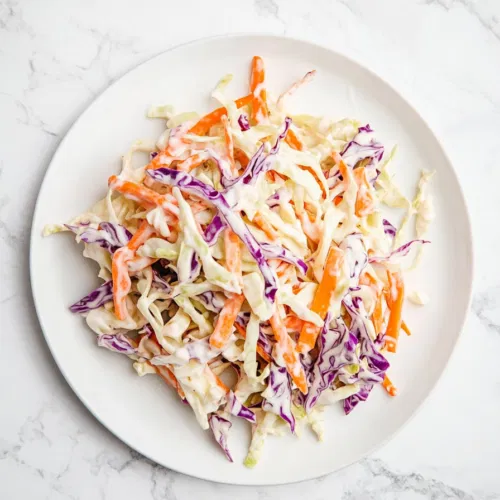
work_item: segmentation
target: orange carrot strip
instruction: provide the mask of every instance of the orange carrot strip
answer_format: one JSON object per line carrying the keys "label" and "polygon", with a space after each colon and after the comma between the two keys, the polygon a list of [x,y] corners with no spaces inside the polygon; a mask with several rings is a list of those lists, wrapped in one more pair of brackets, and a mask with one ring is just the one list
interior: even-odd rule
{"label": "orange carrot strip", "polygon": [[397,389],[392,383],[386,374],[385,377],[382,383],[382,385],[389,395],[393,397],[397,395]]}
{"label": "orange carrot strip", "polygon": [[[231,335],[232,329],[238,314],[245,299],[244,294],[234,295],[227,299],[219,315],[213,332],[210,337],[209,341],[212,346],[219,349],[223,348],[227,343]],[[239,238],[236,235],[230,228],[225,230],[224,236],[226,264],[226,268],[241,280],[241,259]]]}
{"label": "orange carrot strip", "polygon": [[156,192],[133,182],[121,180],[117,176],[113,175],[108,179],[108,184],[111,189],[115,190],[140,203],[146,203],[150,205],[161,205],[163,201],[162,196]]}
{"label": "orange carrot strip", "polygon": [[238,176],[238,170],[236,169],[234,157],[234,150],[233,152],[234,147],[228,117],[225,115],[221,117],[221,121],[223,126],[224,131],[225,153],[229,161],[231,170],[234,177]]}
{"label": "orange carrot strip", "polygon": [[227,393],[231,390],[226,385],[213,371],[208,365],[206,365],[204,371],[207,377],[212,379],[214,383],[226,393]]}
{"label": "orange carrot strip", "polygon": [[114,310],[116,317],[120,320],[126,319],[128,315],[128,311],[126,305],[126,299],[131,287],[131,280],[128,272],[127,261],[130,257],[131,253],[126,247],[122,247],[113,253],[112,266],[113,294]]}
{"label": "orange carrot strip", "polygon": [[[257,343],[256,349],[257,353],[266,361],[269,363],[270,361],[271,363],[271,358],[266,351],[264,351],[262,347],[258,344]],[[235,324],[236,328],[240,334],[245,340],[246,338],[246,332],[245,328],[238,323],[236,322]]]}
{"label": "orange carrot strip", "polygon": [[165,382],[176,390],[181,399],[185,399],[185,394],[174,374],[168,367],[164,366],[158,366],[152,365],[148,360],[148,364],[154,368],[157,373]]}
{"label": "orange carrot strip", "polygon": [[153,206],[158,206],[163,208],[165,212],[171,215],[177,216],[176,206],[177,204],[176,200],[170,195],[161,195],[153,190],[133,182],[122,180],[113,175],[108,180],[108,184],[110,188],[121,193],[126,197],[148,207]]}
{"label": "orange carrot strip", "polygon": [[154,234],[155,230],[146,220],[143,220],[141,224],[128,243],[127,248],[134,252],[141,246]]}
{"label": "orange carrot strip", "polygon": [[304,150],[304,146],[303,144],[291,128],[290,128],[287,133],[286,138],[285,136],[285,141],[291,148],[299,151],[303,151]]}
{"label": "orange carrot strip", "polygon": [[338,167],[343,179],[344,188],[346,191],[349,186],[350,182],[354,182],[353,176],[352,172],[342,159],[342,158],[338,152],[332,153],[332,157],[335,163]]}
{"label": "orange carrot strip", "polygon": [[[148,360],[145,361],[150,367],[154,369],[157,374],[170,386],[176,389],[180,397],[183,399],[185,398],[184,392],[178,381],[173,373],[168,367],[164,366],[158,366],[154,365]],[[154,352],[154,354],[160,354],[165,352],[157,340],[155,336],[150,339],[156,346],[159,352]],[[129,339],[129,341],[133,347],[137,348],[140,343],[133,339]]]}
{"label": "orange carrot strip", "polygon": [[404,322],[406,321],[402,321],[401,325],[401,329],[405,332],[407,336],[411,336],[411,332],[406,323]]}
{"label": "orange carrot strip", "polygon": [[373,289],[376,295],[375,307],[371,318],[374,326],[375,331],[376,335],[381,334],[384,320],[383,309],[383,301],[384,295],[381,286],[380,282],[366,271],[361,274],[359,281],[359,285],[369,286]]}
{"label": "orange carrot strip", "polygon": [[272,241],[274,241],[278,238],[278,234],[277,233],[270,223],[269,223],[258,213],[257,212],[254,216],[253,221]]}
{"label": "orange carrot strip", "polygon": [[[201,135],[206,135],[209,131],[212,126],[216,125],[220,121],[222,116],[227,115],[227,111],[225,107],[221,107],[211,112],[200,119],[189,131],[190,134]],[[253,98],[252,94],[248,95],[240,98],[235,101],[237,108],[240,108],[251,103]]]}
{"label": "orange carrot strip", "polygon": [[131,287],[131,282],[127,263],[134,257],[135,251],[147,241],[154,233],[154,230],[145,219],[126,246],[118,249],[113,255],[112,262],[113,298],[115,314],[119,320],[123,320],[127,318],[128,314],[126,303],[126,299]]}
{"label": "orange carrot strip", "polygon": [[156,258],[146,257],[135,255],[134,257],[127,261],[128,268],[130,273],[136,273],[150,266],[159,260]]}
{"label": "orange carrot strip", "polygon": [[389,352],[396,352],[398,339],[402,320],[402,311],[404,299],[404,284],[402,276],[400,272],[391,273],[387,271],[389,283],[390,311],[385,337],[385,344]]}
{"label": "orange carrot strip", "polygon": [[180,162],[176,165],[176,169],[181,171],[188,172],[199,166],[205,162],[209,158],[207,154],[201,153],[197,153]]}
{"label": "orange carrot strip", "polygon": [[276,270],[276,273],[279,278],[283,278],[287,277],[290,278],[290,273],[291,273],[290,269],[293,269],[293,267],[290,263],[281,261],[278,266]]}
{"label": "orange carrot strip", "polygon": [[308,390],[305,372],[299,358],[299,356],[295,348],[295,343],[288,333],[284,323],[281,318],[279,312],[275,311],[270,320],[271,327],[279,349],[281,351],[286,368],[292,379],[303,394],[307,394]]}
{"label": "orange carrot strip", "polygon": [[375,332],[378,336],[382,331],[384,317],[383,319],[383,293],[378,293],[372,317],[372,321],[374,326]]}
{"label": "orange carrot strip", "polygon": [[242,168],[246,168],[249,162],[249,158],[248,157],[242,150],[238,148],[234,148],[234,159],[239,162]]}
{"label": "orange carrot strip", "polygon": [[167,167],[171,166],[173,162],[177,160],[177,158],[171,155],[169,151],[169,147],[167,144],[166,148],[159,152],[150,162],[146,167],[146,169],[159,169],[157,168]]}
{"label": "orange carrot strip", "polygon": [[358,186],[357,196],[355,206],[355,212],[357,216],[362,217],[368,215],[373,212],[375,205],[373,192],[366,176],[366,171],[365,167],[359,167],[353,170],[353,174],[355,181]]}
{"label": "orange carrot strip", "polygon": [[209,344],[218,349],[222,349],[226,344],[231,334],[231,331],[245,298],[243,294],[238,295],[234,295],[226,301],[219,315],[213,332],[210,337]]}
{"label": "orange carrot strip", "polygon": [[239,277],[241,277],[241,256],[240,241],[238,236],[228,227],[224,232],[225,255],[226,267],[229,271],[235,274]]}
{"label": "orange carrot strip", "polygon": [[255,124],[261,123],[268,115],[266,100],[266,91],[264,87],[265,75],[264,63],[261,57],[257,56],[253,56],[251,67],[250,88],[252,98],[251,121]]}
{"label": "orange carrot strip", "polygon": [[[311,310],[317,313],[323,320],[329,308],[331,300],[335,292],[337,285],[337,279],[340,273],[344,258],[342,250],[336,246],[331,246],[325,266],[322,279],[317,289],[311,306]],[[306,321],[299,336],[298,351],[302,353],[307,353],[314,347],[321,328]]]}
{"label": "orange carrot strip", "polygon": [[301,319],[294,315],[287,315],[285,318],[284,323],[287,329],[288,329],[299,332],[301,331],[303,327],[305,322]]}

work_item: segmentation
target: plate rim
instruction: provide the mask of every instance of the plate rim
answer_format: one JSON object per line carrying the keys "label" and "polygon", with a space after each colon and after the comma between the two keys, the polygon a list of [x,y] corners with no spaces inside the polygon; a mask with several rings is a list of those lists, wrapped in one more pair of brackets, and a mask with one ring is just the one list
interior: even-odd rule
{"label": "plate rim", "polygon": [[[248,486],[274,486],[304,482],[338,472],[372,454],[390,441],[405,428],[424,407],[448,368],[463,334],[464,327],[470,311],[474,286],[475,267],[474,233],[472,229],[470,210],[459,176],[444,146],[427,121],[404,93],[398,90],[387,80],[370,67],[356,58],[322,44],[304,38],[268,33],[238,32],[199,38],[169,47],[128,69],[90,101],[68,128],[52,156],[41,181],[32,215],[29,244],[29,279],[32,297],[39,325],[47,345],[55,363],[67,384],[92,416],[109,432],[132,450],[136,451],[149,460],[167,469],[192,477],[220,484]],[[401,425],[357,458],[346,462],[326,474],[310,474],[299,479],[252,482],[243,480],[235,482],[228,480],[211,478],[208,474],[194,473],[174,465],[167,466],[150,457],[148,453],[129,443],[128,439],[124,438],[103,422],[98,414],[93,411],[91,403],[75,388],[57,356],[44,326],[43,315],[39,306],[35,291],[34,252],[34,242],[40,235],[40,229],[34,226],[40,209],[41,197],[50,171],[64,145],[74,129],[94,105],[98,102],[124,78],[142,66],[167,53],[186,47],[223,39],[241,39],[243,38],[266,38],[273,39],[278,43],[282,41],[299,43],[308,46],[314,50],[325,50],[368,73],[370,77],[382,84],[407,104],[410,109],[420,120],[427,132],[431,134],[458,187],[457,194],[464,208],[465,218],[462,223],[467,235],[466,252],[470,256],[469,271],[467,278],[467,301],[459,322],[460,326],[446,361],[442,366],[425,397],[418,404],[413,411]]]}

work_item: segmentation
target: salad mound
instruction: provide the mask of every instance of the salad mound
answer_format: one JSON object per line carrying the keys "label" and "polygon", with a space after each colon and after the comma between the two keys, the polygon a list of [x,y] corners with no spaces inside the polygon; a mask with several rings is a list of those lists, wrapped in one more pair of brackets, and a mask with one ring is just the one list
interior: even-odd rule
{"label": "salad mound", "polygon": [[[230,74],[222,78],[211,95],[222,106],[200,118],[196,113],[176,114],[171,106],[152,107],[147,116],[166,120],[166,128],[155,144],[138,140],[124,157],[121,172],[108,178],[108,195],[87,212],[65,224],[45,226],[45,234],[71,231],[84,246],[83,255],[97,262],[102,284],[69,308],[82,316],[97,335],[97,345],[129,357],[138,375],[157,374],[189,405],[202,429],[210,430],[229,461],[233,461],[228,442],[233,418],[246,419],[252,427],[252,440],[244,464],[252,468],[259,460],[266,435],[298,431],[306,423],[321,439],[323,435],[322,413],[325,407],[340,401],[347,415],[368,398],[374,387],[379,385],[392,397],[398,392],[388,376],[389,354],[397,352],[400,332],[411,333],[403,319],[405,288],[403,261],[415,249],[417,264],[434,211],[427,187],[432,174],[423,171],[414,202],[401,195],[388,170],[396,148],[389,155],[371,127],[350,119],[334,120],[305,114],[293,115],[286,112],[287,103],[298,88],[314,79],[315,70],[308,73],[275,99],[267,90],[263,59],[257,56],[252,59],[248,94],[238,99],[229,98]],[[403,210],[402,222],[398,229],[381,214],[383,205]],[[136,152],[150,153],[150,162],[137,168],[132,164]],[[405,240],[412,218],[415,222],[415,239]],[[237,382],[229,383],[227,374],[236,375]]]}

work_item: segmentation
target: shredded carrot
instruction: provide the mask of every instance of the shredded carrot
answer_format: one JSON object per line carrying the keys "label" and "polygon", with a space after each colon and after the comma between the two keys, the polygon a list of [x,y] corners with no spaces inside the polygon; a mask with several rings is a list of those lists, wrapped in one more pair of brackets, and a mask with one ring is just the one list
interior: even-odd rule
{"label": "shredded carrot", "polygon": [[261,57],[257,56],[254,56],[251,64],[250,89],[252,97],[251,120],[253,124],[260,124],[268,115],[266,100],[266,91],[264,87],[265,77],[265,72],[264,63]]}
{"label": "shredded carrot", "polygon": [[155,258],[140,256],[136,255],[126,262],[131,273],[136,273],[152,265],[160,259]]}
{"label": "shredded carrot", "polygon": [[294,272],[295,270],[294,266],[289,263],[284,262],[283,261],[277,270],[277,276],[281,279],[283,283],[287,283],[290,280],[295,276]]}
{"label": "shredded carrot", "polygon": [[210,337],[209,344],[218,349],[222,349],[227,343],[230,337],[237,316],[245,299],[243,294],[236,294],[226,300],[226,301],[219,315],[213,332]]}
{"label": "shredded carrot", "polygon": [[207,154],[201,153],[197,153],[180,162],[176,166],[177,170],[183,171],[185,172],[189,172],[194,169],[203,164],[208,158]]}
{"label": "shredded carrot", "polygon": [[305,322],[301,319],[294,315],[293,315],[288,314],[285,318],[284,323],[287,329],[289,329],[293,331],[299,332],[301,331],[303,327]]}
{"label": "shredded carrot", "polygon": [[240,240],[238,236],[228,227],[224,232],[224,239],[226,268],[231,272],[235,274],[240,278],[242,273],[241,266],[241,257]]}
{"label": "shredded carrot", "polygon": [[115,316],[120,320],[123,320],[127,318],[128,314],[126,303],[126,299],[131,287],[131,280],[128,272],[126,247],[118,249],[113,255],[112,264],[113,296]]}
{"label": "shredded carrot", "polygon": [[170,195],[161,195],[155,191],[146,187],[133,182],[121,180],[116,176],[112,175],[108,180],[108,184],[110,188],[121,193],[126,197],[146,206],[148,208],[152,206],[162,207],[169,214],[176,216],[176,209],[177,201]]}
{"label": "shredded carrot", "polygon": [[123,194],[137,202],[144,203],[151,205],[161,205],[163,200],[161,195],[152,190],[133,182],[121,180],[116,176],[114,175],[109,178],[108,183],[110,188]]}
{"label": "shredded carrot", "polygon": [[[312,311],[317,313],[324,320],[337,286],[337,280],[340,274],[344,259],[342,250],[334,245],[330,249],[325,266],[322,279],[316,291],[311,308]],[[298,345],[299,352],[306,353],[313,349],[320,331],[320,327],[306,321],[300,335]]]}
{"label": "shredded carrot", "polygon": [[373,212],[375,207],[375,202],[374,193],[367,179],[365,167],[359,167],[353,170],[353,176],[358,187],[358,189],[355,206],[355,212],[358,217],[363,217]]}
{"label": "shredded carrot", "polygon": [[154,233],[154,230],[145,219],[141,225],[126,246],[118,249],[113,255],[112,262],[113,298],[115,314],[119,320],[125,320],[128,316],[128,311],[126,305],[126,299],[131,287],[131,282],[128,270],[127,262],[133,258],[136,250],[146,242]]}
{"label": "shredded carrot", "polygon": [[389,395],[393,397],[397,395],[397,389],[392,383],[389,378],[385,375],[382,385]]}
{"label": "shredded carrot", "polygon": [[299,219],[301,223],[302,229],[304,233],[311,241],[318,244],[322,234],[321,230],[321,226],[317,223],[311,221],[311,218],[307,211],[299,212],[295,210],[296,214]]}
{"label": "shredded carrot", "polygon": [[389,352],[396,352],[398,339],[402,320],[402,310],[404,299],[404,284],[402,274],[399,272],[392,273],[388,271],[387,273],[389,282],[389,290],[388,294],[389,298],[388,304],[390,309],[390,313],[385,336],[385,344]]}
{"label": "shredded carrot", "polygon": [[308,390],[305,372],[303,367],[300,361],[298,353],[295,348],[295,343],[288,333],[284,323],[280,317],[279,312],[275,311],[271,317],[270,322],[276,341],[283,356],[283,359],[288,372],[299,389],[303,394],[307,394]]}
{"label": "shredded carrot", "polygon": [[341,175],[343,179],[344,190],[347,190],[351,182],[355,182],[351,169],[347,166],[338,152],[334,152],[332,155],[333,160],[339,169]]}
{"label": "shredded carrot", "polygon": [[[169,149],[168,144],[165,149],[159,152],[150,162],[146,167],[146,169],[156,169],[169,166],[177,159],[169,153]],[[147,179],[152,181],[152,179]]]}
{"label": "shredded carrot", "polygon": [[[223,348],[229,340],[237,316],[245,299],[243,294],[236,294],[227,299],[219,315],[213,332],[210,337],[209,341],[212,346],[218,349]],[[239,238],[236,235],[230,228],[226,228],[224,235],[226,267],[232,273],[237,275],[241,282],[241,259]]]}
{"label": "shredded carrot", "polygon": [[291,128],[290,128],[287,133],[286,138],[285,136],[285,141],[291,148],[299,151],[303,151],[304,150],[304,146],[303,144]]}
{"label": "shredded carrot", "polygon": [[402,321],[401,325],[401,329],[405,332],[407,336],[411,336],[411,332],[406,323],[404,322],[406,321]]}
{"label": "shredded carrot", "polygon": [[[210,128],[220,122],[222,116],[227,115],[227,111],[225,107],[222,107],[215,110],[201,118],[189,131],[190,134],[199,135],[205,135],[209,132]],[[240,108],[251,103],[253,99],[253,94],[248,95],[243,97],[236,100],[235,103],[238,108]]]}
{"label": "shredded carrot", "polygon": [[383,293],[378,293],[372,317],[372,321],[374,326],[375,332],[378,336],[382,331],[384,318],[383,315]]}
{"label": "shredded carrot", "polygon": [[221,121],[223,126],[224,132],[225,150],[225,154],[228,159],[232,173],[234,177],[238,176],[238,171],[235,165],[234,153],[233,149],[234,149],[233,141],[229,124],[229,121],[226,115],[221,116]]}
{"label": "shredded carrot", "polygon": [[235,161],[239,162],[242,168],[246,168],[249,162],[249,158],[248,157],[244,152],[244,151],[239,148],[234,148],[233,151]]}
{"label": "shredded carrot", "polygon": [[158,366],[152,365],[148,360],[148,364],[154,368],[157,373],[165,382],[176,390],[181,399],[185,399],[185,394],[182,388],[174,374],[168,367],[164,366]]}
{"label": "shredded carrot", "polygon": [[274,241],[278,239],[278,235],[277,233],[270,223],[268,223],[265,219],[260,213],[256,213],[254,216],[253,221],[271,240]]}
{"label": "shredded carrot", "polygon": [[222,380],[207,366],[206,369],[207,376],[213,379],[216,385],[220,388],[227,394],[230,390]]}

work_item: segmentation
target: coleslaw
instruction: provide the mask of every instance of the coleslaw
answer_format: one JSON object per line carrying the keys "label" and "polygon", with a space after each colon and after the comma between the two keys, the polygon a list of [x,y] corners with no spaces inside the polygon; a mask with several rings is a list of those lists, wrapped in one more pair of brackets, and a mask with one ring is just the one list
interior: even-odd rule
{"label": "coleslaw", "polygon": [[[102,284],[69,308],[82,316],[97,335],[97,345],[129,357],[138,375],[154,374],[162,378],[192,410],[202,429],[210,430],[229,461],[234,461],[228,445],[233,418],[245,419],[252,427],[252,440],[244,464],[252,468],[260,459],[267,434],[298,433],[308,424],[321,440],[324,433],[322,418],[324,407],[340,401],[347,415],[379,385],[392,397],[398,392],[388,377],[389,355],[397,351],[400,331],[411,334],[402,316],[405,291],[403,263],[413,249],[419,258],[434,211],[428,185],[433,173],[423,172],[414,202],[399,191],[388,170],[396,148],[389,155],[371,127],[350,119],[334,121],[319,116],[286,114],[287,103],[300,86],[312,81],[316,72],[311,71],[275,99],[267,91],[263,59],[257,56],[251,62],[249,94],[233,101],[228,93],[232,75],[223,77],[211,95],[222,106],[202,117],[192,113],[175,114],[172,106],[151,107],[148,117],[166,120],[166,128],[156,143],[138,140],[124,157],[121,172],[108,178],[108,195],[87,212],[66,223],[46,226],[44,233],[71,232],[84,246],[83,255],[97,262]],[[382,216],[382,205],[405,210],[399,229]],[[135,152],[148,152],[151,160],[140,168],[131,166]],[[416,239],[405,240],[408,227],[414,216]],[[227,375],[233,373],[238,381],[231,384]]]}

